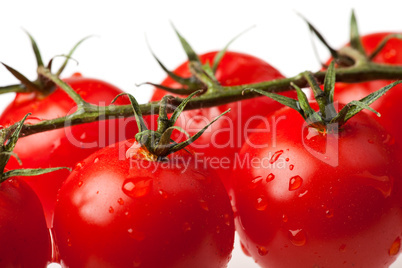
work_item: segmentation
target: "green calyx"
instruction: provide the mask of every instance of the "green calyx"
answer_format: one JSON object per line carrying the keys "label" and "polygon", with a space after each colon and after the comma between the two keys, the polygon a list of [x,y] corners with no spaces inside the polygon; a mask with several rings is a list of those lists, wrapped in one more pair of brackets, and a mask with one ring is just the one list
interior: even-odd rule
{"label": "green calyx", "polygon": [[222,87],[215,76],[219,64],[227,50],[230,44],[249,29],[244,31],[235,37],[220,51],[216,54],[212,63],[206,62],[204,65],[194,50],[184,37],[180,34],[173,24],[171,24],[187,56],[190,71],[192,75],[189,77],[182,77],[167,69],[167,68],[156,56],[150,48],[152,55],[156,60],[160,66],[170,78],[183,86],[182,88],[172,88],[162,85],[148,82],[143,84],[148,84],[164,90],[171,93],[182,95],[188,95],[201,89],[203,93],[222,91]]}
{"label": "green calyx", "polygon": [[[201,92],[201,89],[191,94],[181,102],[178,106],[174,108],[169,105],[170,100],[174,99],[174,96],[165,95],[159,104],[159,113],[157,130],[156,131],[148,129],[144,121],[139,104],[133,96],[127,93],[121,93],[111,102],[114,103],[116,99],[123,95],[127,95],[129,98],[133,108],[139,132],[135,136],[135,138],[140,145],[159,160],[163,160],[168,155],[183,149],[201,136],[208,127],[225,114],[230,111],[230,109],[221,114],[193,136],[190,136],[186,131],[179,127],[174,125],[184,108],[192,97]],[[171,137],[174,130],[175,130],[185,133],[188,137],[188,139],[179,143],[173,141]],[[172,112],[171,116],[168,119],[168,113]]]}
{"label": "green calyx", "polygon": [[43,174],[51,172],[62,169],[66,169],[70,170],[69,168],[63,167],[50,168],[40,169],[17,169],[4,172],[6,165],[11,157],[14,156],[21,165],[21,162],[17,155],[12,151],[15,147],[19,137],[22,128],[23,128],[26,118],[31,114],[27,114],[16,126],[15,130],[7,136],[8,133],[4,132],[1,134],[3,134],[0,138],[0,183],[3,182],[11,177],[20,176],[34,176]]}
{"label": "green calyx", "polygon": [[319,107],[319,111],[316,111],[312,108],[306,95],[298,86],[292,83],[292,86],[296,89],[297,95],[297,99],[293,99],[285,96],[254,89],[249,89],[271,98],[278,102],[299,112],[309,125],[316,128],[321,132],[325,132],[332,131],[327,127],[336,124],[339,128],[355,115],[364,109],[367,109],[375,113],[379,116],[381,115],[370,107],[372,103],[383,95],[389,90],[396,85],[402,83],[402,80],[397,81],[378,90],[359,100],[353,101],[347,104],[338,112],[337,111],[334,102],[334,97],[335,79],[336,75],[334,62],[331,62],[326,74],[324,82],[323,89],[321,89],[314,76],[309,72],[305,72],[303,76],[311,87],[315,99]]}
{"label": "green calyx", "polygon": [[[1,64],[16,78],[20,81],[20,84],[12,85],[8,86],[0,87],[0,93],[17,92],[25,93],[30,92],[37,92],[41,94],[46,95],[50,94],[57,87],[55,83],[39,73],[36,80],[32,81],[19,72],[15,69],[8,65],[4,63]],[[31,42],[31,45],[36,59],[37,65],[37,70],[45,68],[51,70],[54,58],[53,57],[45,67],[38,45],[32,36],[27,32],[26,32]],[[60,67],[54,74],[59,77],[67,65],[68,61],[71,59],[72,55],[78,46],[89,37],[85,37],[76,44],[70,51],[67,55],[61,55],[66,58],[63,63]]]}

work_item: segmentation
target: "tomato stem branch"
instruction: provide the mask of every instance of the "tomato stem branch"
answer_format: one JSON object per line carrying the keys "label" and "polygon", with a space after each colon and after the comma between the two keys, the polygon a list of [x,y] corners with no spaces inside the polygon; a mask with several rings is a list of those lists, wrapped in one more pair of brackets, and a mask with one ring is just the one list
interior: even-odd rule
{"label": "tomato stem branch", "polygon": [[[134,115],[131,105],[123,105],[119,106],[113,105],[102,107],[90,104],[84,101],[81,96],[55,75],[51,74],[49,70],[41,67],[38,72],[52,81],[68,94],[77,104],[78,108],[76,112],[67,116],[50,120],[45,120],[35,124],[26,124],[22,127],[20,135],[25,136],[31,135],[37,133],[79,124],[89,123],[100,120],[104,120],[125,117],[130,117]],[[215,106],[256,97],[261,95],[254,91],[246,90],[245,89],[253,88],[268,92],[282,92],[295,89],[290,85],[293,84],[301,88],[310,86],[303,72],[293,77],[246,85],[227,87],[222,87],[221,91],[208,92],[190,100],[184,110],[196,109]],[[402,79],[402,66],[394,66],[369,62],[365,62],[360,64],[349,67],[341,67],[336,70],[336,82],[356,83],[365,81],[385,79],[390,80]],[[159,113],[159,105],[155,102],[150,102],[139,106],[143,115],[155,114]],[[326,71],[320,71],[312,74],[319,84],[323,85]],[[16,125],[11,126],[0,130],[0,136],[8,136],[15,130]],[[178,106],[184,99],[176,97],[169,101],[171,105]]]}

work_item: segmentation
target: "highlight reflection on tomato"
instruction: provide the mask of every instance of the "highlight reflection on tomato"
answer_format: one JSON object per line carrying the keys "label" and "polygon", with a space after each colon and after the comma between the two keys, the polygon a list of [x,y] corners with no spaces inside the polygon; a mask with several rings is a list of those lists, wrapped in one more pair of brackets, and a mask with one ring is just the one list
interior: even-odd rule
{"label": "highlight reflection on tomato", "polygon": [[[402,236],[402,180],[399,169],[400,159],[390,136],[377,122],[365,113],[359,113],[342,126],[337,135],[319,132],[314,128],[308,126],[298,112],[285,107],[271,117],[282,118],[276,126],[275,143],[271,143],[273,132],[268,132],[265,124],[261,124],[258,128],[265,131],[252,134],[242,149],[239,159],[251,159],[242,167],[238,167],[232,174],[235,181],[234,192],[236,229],[240,235],[242,246],[255,260],[261,267],[387,267],[396,259],[400,252],[400,240]],[[255,145],[267,145],[259,148]]]}
{"label": "highlight reflection on tomato", "polygon": [[144,159],[144,151],[134,140],[129,140],[112,147],[107,147],[93,154],[78,164],[61,188],[55,212],[54,227],[56,241],[59,247],[62,263],[67,267],[195,267],[226,267],[230,259],[234,240],[234,230],[233,213],[228,196],[223,185],[217,176],[197,167],[191,155],[184,151],[171,154],[166,162],[155,162]]}
{"label": "highlight reflection on tomato", "polygon": [[[14,150],[22,162],[22,166],[12,157],[7,165],[7,169],[28,168],[71,167],[98,149],[133,136],[137,131],[135,120],[120,119],[113,120],[96,122],[44,132],[39,133],[20,139]],[[63,91],[59,87],[47,96],[43,96],[39,92],[27,93],[18,93],[12,103],[8,105],[0,117],[0,125],[8,126],[18,121],[28,113],[33,114],[26,120],[26,124],[36,124],[42,120],[62,117],[76,110],[76,106],[72,99]],[[70,173],[66,170],[60,170],[55,172],[34,177],[22,177],[32,188],[36,193],[41,201],[45,212],[48,226],[51,227],[57,192],[63,182]],[[123,92],[110,84],[100,80],[87,78],[75,73],[72,77],[64,80],[69,85],[88,102],[104,106],[109,105],[115,96]],[[115,104],[129,104],[128,100],[121,99]]]}

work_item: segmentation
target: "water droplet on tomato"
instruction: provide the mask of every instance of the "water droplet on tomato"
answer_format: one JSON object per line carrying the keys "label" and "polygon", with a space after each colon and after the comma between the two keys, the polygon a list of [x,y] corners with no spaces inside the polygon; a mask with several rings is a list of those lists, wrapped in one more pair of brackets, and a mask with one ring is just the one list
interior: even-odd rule
{"label": "water droplet on tomato", "polygon": [[257,246],[257,250],[259,255],[262,256],[264,256],[268,254],[268,251],[265,247],[261,246]]}
{"label": "water droplet on tomato", "polygon": [[346,244],[342,244],[339,248],[340,253],[341,252],[345,252],[346,250]]}
{"label": "water droplet on tomato", "polygon": [[95,158],[93,163],[95,163],[99,162],[99,158],[97,157]]}
{"label": "water droplet on tomato", "polygon": [[159,190],[158,192],[160,195],[161,196],[165,199],[168,198],[168,194],[164,191],[163,190]]}
{"label": "water droplet on tomato", "polygon": [[289,190],[291,191],[299,189],[301,187],[303,180],[300,176],[296,175],[298,176],[291,177],[289,183]]}
{"label": "water droplet on tomato", "polygon": [[306,244],[306,236],[303,230],[302,229],[299,229],[295,230],[289,230],[289,238],[292,244],[296,246],[302,246]]}
{"label": "water droplet on tomato", "polygon": [[186,222],[183,224],[183,231],[186,232],[191,231],[191,227],[190,223]]}
{"label": "water droplet on tomato", "polygon": [[290,166],[289,164],[289,169],[292,170],[294,169],[294,165],[292,163]]}
{"label": "water droplet on tomato", "polygon": [[144,240],[146,236],[145,235],[143,232],[140,232],[134,228],[130,228],[126,231],[129,233],[130,237],[136,239],[134,240],[140,241]]}
{"label": "water droplet on tomato", "polygon": [[216,233],[219,234],[221,229],[220,230],[220,226],[216,226]]}
{"label": "water droplet on tomato", "polygon": [[202,209],[206,211],[209,211],[208,203],[204,200],[200,200],[199,203]]}
{"label": "water droplet on tomato", "polygon": [[386,134],[388,135],[384,138],[383,136],[384,140],[383,141],[384,144],[387,144],[391,145],[395,143],[395,139],[390,134]]}
{"label": "water droplet on tomato", "polygon": [[224,214],[224,220],[226,225],[229,226],[231,225],[231,219],[229,214]]}
{"label": "water droplet on tomato", "polygon": [[114,212],[114,208],[111,206],[110,206],[108,211],[110,212],[108,213],[113,213]]}
{"label": "water droplet on tomato", "polygon": [[287,158],[285,160],[286,162],[290,162],[288,161],[291,159]]}
{"label": "water droplet on tomato", "polygon": [[248,185],[249,190],[250,189],[254,189],[257,188],[257,187],[262,180],[262,176],[258,176],[256,177],[252,180],[250,182]]}
{"label": "water droplet on tomato", "polygon": [[124,205],[124,200],[121,198],[120,197],[117,201],[119,205]]}
{"label": "water droplet on tomato", "polygon": [[81,187],[83,185],[83,181],[79,181],[78,183],[78,187]]}
{"label": "water droplet on tomato", "polygon": [[251,255],[242,242],[240,242],[240,245],[243,252],[246,256],[251,257]]}
{"label": "water droplet on tomato", "polygon": [[398,236],[392,244],[389,250],[388,251],[388,252],[390,256],[394,256],[398,254],[400,250],[401,245],[401,241],[399,237]]}
{"label": "water droplet on tomato", "polygon": [[288,216],[284,214],[282,216],[282,220],[284,223],[288,222]]}
{"label": "water droplet on tomato", "polygon": [[72,246],[71,239],[69,238],[67,238],[67,246],[71,247]]}
{"label": "water droplet on tomato", "polygon": [[298,197],[302,197],[308,193],[308,190],[303,191],[305,192],[299,194]]}
{"label": "water droplet on tomato", "polygon": [[268,203],[265,197],[262,196],[258,198],[257,199],[255,204],[255,208],[260,211],[264,211],[267,208],[268,204]]}
{"label": "water droplet on tomato", "polygon": [[332,209],[327,209],[325,212],[326,217],[328,218],[332,218],[334,216],[333,211]]}
{"label": "water droplet on tomato", "polygon": [[283,153],[283,150],[278,150],[280,151],[275,152],[272,156],[269,162],[270,164],[274,164],[279,158]]}
{"label": "water droplet on tomato", "polygon": [[123,184],[123,185],[122,189],[125,194],[133,198],[146,196],[146,195],[150,193],[152,186],[152,182],[154,181],[150,178],[145,178],[143,179],[137,179],[135,180],[131,179],[127,179]]}
{"label": "water droplet on tomato", "polygon": [[75,168],[77,170],[82,168],[83,166],[83,162],[78,162],[75,166],[74,170]]}
{"label": "water droplet on tomato", "polygon": [[275,177],[276,176],[272,173],[268,174],[268,175],[266,179],[266,182],[268,182],[272,181]]}
{"label": "water droplet on tomato", "polygon": [[355,175],[355,177],[359,179],[363,183],[374,188],[375,189],[381,192],[385,199],[386,198],[390,196],[392,192],[394,179],[391,177],[387,175],[375,175],[366,170],[366,171],[363,172]]}

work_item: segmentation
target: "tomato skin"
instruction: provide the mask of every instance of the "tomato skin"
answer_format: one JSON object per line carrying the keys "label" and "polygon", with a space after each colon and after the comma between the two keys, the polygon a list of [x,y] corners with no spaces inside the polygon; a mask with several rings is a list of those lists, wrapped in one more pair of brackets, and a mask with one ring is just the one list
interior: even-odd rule
{"label": "tomato skin", "polygon": [[[397,123],[399,119],[400,105],[399,100],[402,99],[402,85],[397,85],[370,106],[381,113],[381,117],[377,117],[374,113],[370,114],[391,134],[392,134],[398,143],[402,144],[402,125]],[[372,81],[354,84],[336,83],[335,92],[335,99],[342,103],[347,103],[353,100],[358,100],[383,87],[393,82],[388,80],[378,80],[376,81]],[[402,41],[394,38],[389,40],[382,50],[373,60],[373,62],[380,63],[385,63],[393,65],[402,65]],[[383,32],[365,35],[360,38],[367,54],[372,53],[375,49],[386,36],[394,33]]]}
{"label": "tomato skin", "polygon": [[[118,146],[105,148],[88,157],[76,167],[64,184],[59,193],[59,200],[56,206],[54,222],[54,230],[62,261],[65,267],[133,267],[166,267],[226,267],[230,259],[234,240],[234,230],[233,213],[228,196],[220,180],[196,167],[186,152],[182,155],[189,165],[186,169],[177,162],[179,166],[163,167],[154,166],[154,162],[143,160],[126,159],[126,151],[135,143],[132,141],[120,142]],[[137,155],[137,147],[133,153]],[[168,165],[174,162],[164,162]]]}
{"label": "tomato skin", "polygon": [[46,267],[51,250],[50,245],[50,240],[45,218],[41,204],[38,198],[30,187],[24,181],[14,178],[5,181],[0,184],[0,235],[1,239],[0,248],[0,267]]}
{"label": "tomato skin", "polygon": [[[238,166],[233,173],[235,183],[234,194],[236,228],[243,246],[261,267],[388,267],[397,257],[400,251],[400,238],[402,237],[401,180],[399,169],[400,163],[395,153],[395,147],[389,134],[373,119],[364,113],[360,113],[350,120],[339,132],[339,138],[332,140],[330,133],[325,136],[305,127],[303,118],[295,111],[285,107],[271,116],[269,123],[274,117],[277,123],[275,137],[267,132],[258,132],[249,136],[249,144],[245,144],[240,153],[240,159],[244,159],[248,155],[250,159],[267,160],[261,164],[253,163],[242,167]],[[323,153],[320,157],[314,156],[306,148]],[[256,145],[266,145],[268,141],[270,145],[258,149]],[[266,125],[260,125],[258,129],[266,129]]]}
{"label": "tomato skin", "polygon": [[[176,125],[184,129],[191,135],[195,134],[215,118],[230,108],[230,112],[217,121],[205,131],[203,135],[189,146],[198,152],[200,158],[204,156],[206,165],[215,170],[221,178],[227,189],[231,189],[231,183],[230,176],[226,176],[232,168],[233,160],[235,155],[240,149],[248,134],[248,130],[252,129],[261,122],[261,117],[283,106],[268,98],[262,97],[235,102],[214,107],[187,111],[183,112]],[[232,86],[256,83],[275,79],[284,78],[282,74],[266,62],[253,56],[237,52],[227,51],[223,57],[216,71],[216,77],[222,86]],[[173,72],[182,77],[190,77],[191,73],[188,67],[188,62],[184,62]],[[212,63],[217,51],[199,55],[200,59],[203,64],[207,62]],[[183,87],[168,76],[161,84],[168,87],[175,88]],[[153,101],[159,100],[168,93],[160,89],[156,89],[151,99]],[[175,140],[184,140],[185,134],[175,136]],[[295,96],[294,92],[286,92],[285,95],[290,96]],[[214,161],[219,162],[219,165],[207,164]]]}
{"label": "tomato skin", "polygon": [[[18,142],[14,150],[22,162],[22,166],[12,157],[7,165],[8,169],[26,168],[73,167],[76,163],[100,148],[134,136],[137,129],[135,121],[131,119],[118,119],[91,123],[44,132],[21,138]],[[48,96],[43,96],[37,93],[19,93],[0,116],[0,125],[7,126],[19,121],[28,113],[33,113],[25,122],[33,124],[37,123],[44,119],[51,119],[64,116],[75,111],[76,105],[61,89],[57,89]],[[40,199],[46,215],[48,226],[51,227],[52,217],[58,189],[69,174],[69,170],[61,170],[55,172],[34,177],[25,177],[21,178],[32,187]],[[123,91],[103,81],[84,77],[77,74],[64,80],[89,103],[105,106],[110,104],[114,97]],[[129,100],[118,100],[117,104],[129,104]],[[125,122],[131,122],[126,127]]]}

